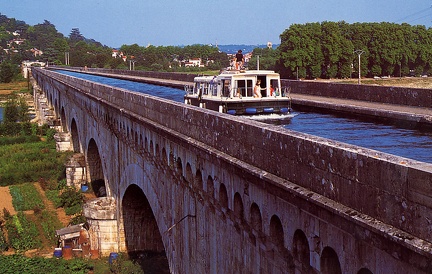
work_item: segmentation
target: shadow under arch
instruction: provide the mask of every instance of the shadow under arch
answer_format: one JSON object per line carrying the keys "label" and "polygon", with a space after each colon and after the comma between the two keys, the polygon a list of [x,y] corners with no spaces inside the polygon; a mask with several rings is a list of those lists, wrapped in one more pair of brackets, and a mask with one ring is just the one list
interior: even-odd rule
{"label": "shadow under arch", "polygon": [[78,153],[80,152],[80,144],[78,130],[77,125],[75,119],[72,119],[71,125],[70,129],[71,128],[70,132],[71,136],[72,146],[73,152]]}
{"label": "shadow under arch", "polygon": [[98,148],[96,143],[94,139],[91,139],[88,146],[87,153],[87,161],[89,176],[90,183],[92,188],[94,192],[97,197],[105,197],[107,196],[102,164]]}
{"label": "shadow under arch", "polygon": [[123,223],[124,227],[126,249],[130,258],[136,262],[145,270],[149,267],[150,263],[154,269],[153,273],[170,273],[169,268],[168,260],[166,256],[161,234],[160,233],[155,216],[148,200],[141,188],[134,184],[131,184],[126,190],[123,197],[122,206]]}

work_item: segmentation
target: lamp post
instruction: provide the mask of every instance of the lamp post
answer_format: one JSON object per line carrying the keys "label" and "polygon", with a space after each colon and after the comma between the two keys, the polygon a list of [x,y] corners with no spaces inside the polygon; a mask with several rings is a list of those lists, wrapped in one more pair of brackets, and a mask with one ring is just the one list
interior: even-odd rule
{"label": "lamp post", "polygon": [[362,50],[358,50],[354,51],[358,56],[358,83],[360,86],[361,82],[361,59],[360,57],[362,53],[363,55],[364,51]]}

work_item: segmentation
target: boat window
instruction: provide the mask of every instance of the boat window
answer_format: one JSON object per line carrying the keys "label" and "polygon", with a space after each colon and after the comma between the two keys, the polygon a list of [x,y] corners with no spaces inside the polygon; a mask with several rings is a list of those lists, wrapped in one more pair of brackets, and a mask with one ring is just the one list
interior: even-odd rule
{"label": "boat window", "polygon": [[273,93],[269,95],[271,96],[278,96],[282,93],[281,92],[279,84],[279,80],[277,79],[271,79],[270,82],[271,86],[273,89],[274,90],[269,92]]}
{"label": "boat window", "polygon": [[253,83],[252,79],[248,79],[247,81],[246,79],[246,91],[245,96],[249,97],[253,97]]}
{"label": "boat window", "polygon": [[230,93],[231,81],[229,80],[224,79],[223,81],[222,79],[222,88],[223,86],[222,92],[222,96],[227,97],[231,96],[230,95]]}

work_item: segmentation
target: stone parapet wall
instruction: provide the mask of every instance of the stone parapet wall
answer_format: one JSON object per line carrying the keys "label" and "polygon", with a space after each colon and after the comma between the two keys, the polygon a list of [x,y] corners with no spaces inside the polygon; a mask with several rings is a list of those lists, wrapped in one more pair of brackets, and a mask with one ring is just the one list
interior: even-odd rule
{"label": "stone parapet wall", "polygon": [[304,81],[282,80],[282,85],[291,87],[292,93],[296,93],[333,98],[347,99],[390,104],[402,105],[420,107],[432,107],[432,93],[430,89],[413,88],[369,85],[359,85],[336,83],[331,83],[312,81]]}

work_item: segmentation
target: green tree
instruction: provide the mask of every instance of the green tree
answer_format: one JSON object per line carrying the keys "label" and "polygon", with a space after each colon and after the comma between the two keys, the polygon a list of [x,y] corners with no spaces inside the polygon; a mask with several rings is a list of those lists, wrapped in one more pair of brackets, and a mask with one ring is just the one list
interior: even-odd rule
{"label": "green tree", "polygon": [[19,72],[18,69],[18,67],[9,61],[3,61],[0,65],[0,82],[3,83],[10,83]]}

